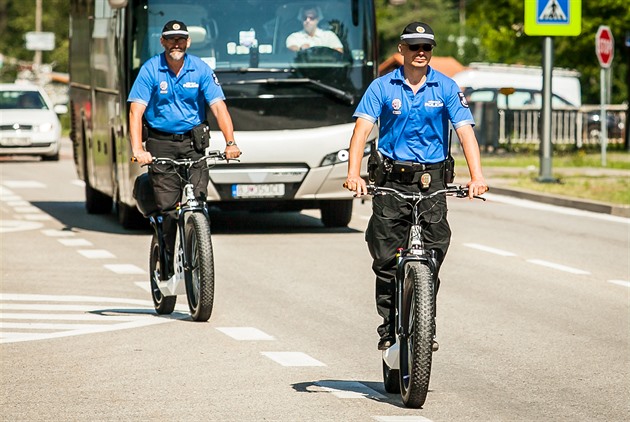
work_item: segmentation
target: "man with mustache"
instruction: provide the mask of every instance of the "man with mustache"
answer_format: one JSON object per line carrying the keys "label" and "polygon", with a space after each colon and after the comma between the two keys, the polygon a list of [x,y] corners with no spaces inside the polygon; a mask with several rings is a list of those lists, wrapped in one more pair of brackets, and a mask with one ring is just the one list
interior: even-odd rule
{"label": "man with mustache", "polygon": [[[128,96],[130,105],[129,122],[130,138],[133,156],[139,164],[150,164],[153,157],[180,159],[186,158],[197,159],[204,155],[209,142],[208,127],[206,120],[206,104],[210,108],[216,119],[226,142],[225,154],[228,159],[238,158],[241,153],[234,140],[232,120],[225,103],[225,97],[218,80],[211,68],[199,58],[185,53],[191,44],[187,27],[182,21],[170,20],[163,28],[160,41],[165,51],[153,57],[143,64]],[[158,165],[151,165],[149,172],[153,186],[157,205],[164,216],[163,229],[167,251],[172,255],[174,247],[176,230],[176,205],[180,201],[181,189],[179,176],[166,164]],[[205,200],[209,178],[207,162],[203,161],[191,168],[191,179],[197,199]],[[193,139],[193,132],[205,134],[202,141]]]}

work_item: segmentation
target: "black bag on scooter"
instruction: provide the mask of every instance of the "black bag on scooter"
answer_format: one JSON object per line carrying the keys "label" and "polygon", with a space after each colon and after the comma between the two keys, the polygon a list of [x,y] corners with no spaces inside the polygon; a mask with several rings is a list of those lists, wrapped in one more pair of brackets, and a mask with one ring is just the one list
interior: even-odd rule
{"label": "black bag on scooter", "polygon": [[148,173],[144,173],[137,177],[134,183],[133,196],[137,203],[137,206],[143,216],[148,217],[152,214],[158,211],[157,203],[156,203],[154,191],[151,179]]}

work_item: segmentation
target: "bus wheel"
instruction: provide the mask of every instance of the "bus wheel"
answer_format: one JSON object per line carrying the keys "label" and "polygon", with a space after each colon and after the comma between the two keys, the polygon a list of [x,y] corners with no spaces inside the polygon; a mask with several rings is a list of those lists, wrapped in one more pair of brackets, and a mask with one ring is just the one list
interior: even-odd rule
{"label": "bus wheel", "polygon": [[346,227],[350,221],[352,216],[353,200],[329,200],[321,201],[320,206],[322,224],[327,227]]}

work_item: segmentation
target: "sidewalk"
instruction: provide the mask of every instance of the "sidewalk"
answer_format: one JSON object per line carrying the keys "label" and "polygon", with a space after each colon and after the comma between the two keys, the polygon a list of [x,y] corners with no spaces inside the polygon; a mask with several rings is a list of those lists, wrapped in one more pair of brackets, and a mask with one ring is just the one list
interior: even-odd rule
{"label": "sidewalk", "polygon": [[[504,177],[506,173],[517,175],[521,173],[527,175],[531,174],[531,169],[498,167],[483,167],[484,175],[490,187],[490,192],[503,195],[554,205],[572,208],[630,218],[630,205],[619,205],[587,200],[579,198],[566,197],[527,190],[513,186],[515,179]],[[554,174],[569,176],[574,175],[590,176],[594,177],[599,176],[630,177],[630,170],[587,168],[554,168]],[[460,169],[461,178],[456,177],[455,183],[467,183],[468,172],[464,169]]]}

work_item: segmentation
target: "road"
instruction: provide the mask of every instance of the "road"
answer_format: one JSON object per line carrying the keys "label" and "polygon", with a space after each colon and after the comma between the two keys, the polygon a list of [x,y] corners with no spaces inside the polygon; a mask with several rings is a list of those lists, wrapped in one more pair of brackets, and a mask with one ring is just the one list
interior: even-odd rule
{"label": "road", "polygon": [[147,291],[149,231],[124,231],[111,216],[88,216],[83,208],[84,191],[67,156],[58,163],[24,159],[0,162],[0,239],[1,255],[0,338],[1,376],[0,411],[4,420],[19,421],[137,420],[210,421],[627,421],[630,414],[630,315],[629,220],[491,195],[487,202],[452,199],[449,204],[454,239],[441,273],[442,283],[438,306],[438,337],[441,347],[434,357],[430,391],[424,409],[405,409],[397,396],[384,393],[377,339],[371,263],[363,237],[370,212],[369,202],[357,201],[349,229],[323,229],[317,211],[285,214],[212,213],[217,282],[214,313],[208,324],[190,321],[185,298],[179,296],[176,311],[171,317],[156,317]]}

